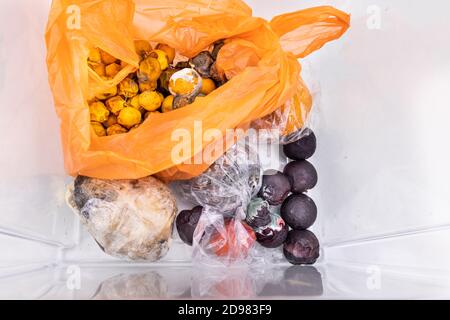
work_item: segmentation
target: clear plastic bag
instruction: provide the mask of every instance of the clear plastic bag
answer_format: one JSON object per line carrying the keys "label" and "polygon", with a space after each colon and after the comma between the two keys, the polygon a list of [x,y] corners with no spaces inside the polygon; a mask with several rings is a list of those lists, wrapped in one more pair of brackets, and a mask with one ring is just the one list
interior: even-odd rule
{"label": "clear plastic bag", "polygon": [[[304,137],[306,128],[314,129],[315,125],[315,115],[317,112],[320,96],[320,85],[314,81],[315,79],[308,82],[309,89],[307,89],[303,82],[299,82],[298,93],[288,100],[278,109],[272,113],[251,123],[251,128],[258,131],[265,130],[268,134],[265,138],[266,141],[283,145],[294,142]],[[303,76],[308,75],[303,69]]]}
{"label": "clear plastic bag", "polygon": [[262,171],[258,154],[255,149],[243,140],[235,145],[224,155],[220,158],[204,173],[197,177],[187,181],[180,181],[177,183],[181,193],[184,198],[205,207],[210,207],[219,210],[225,216],[234,216],[238,207],[246,207],[251,199],[258,192],[261,183]]}
{"label": "clear plastic bag", "polygon": [[177,189],[184,198],[203,207],[203,211],[194,235],[193,248],[193,261],[207,264],[232,264],[245,261],[256,242],[256,237],[253,231],[245,222],[247,207],[251,200],[258,192],[260,188],[263,174],[258,154],[252,146],[244,139],[235,145],[212,165],[205,173],[191,180],[176,182]]}

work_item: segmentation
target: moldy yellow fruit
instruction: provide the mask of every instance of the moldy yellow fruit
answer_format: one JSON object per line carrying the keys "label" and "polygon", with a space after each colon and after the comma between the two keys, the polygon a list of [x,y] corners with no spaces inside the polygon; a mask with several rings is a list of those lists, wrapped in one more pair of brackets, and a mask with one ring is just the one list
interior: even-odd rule
{"label": "moldy yellow fruit", "polygon": [[125,100],[120,96],[116,96],[111,98],[106,101],[106,104],[108,108],[114,115],[118,115],[121,110],[125,107]]}
{"label": "moldy yellow fruit", "polygon": [[161,71],[161,66],[157,59],[150,57],[145,58],[140,64],[139,68],[138,77],[140,82],[156,82],[159,78],[161,75],[162,69]]}
{"label": "moldy yellow fruit", "polygon": [[136,96],[132,98],[127,102],[126,106],[132,107],[133,108],[139,111],[142,115],[145,114],[146,110],[140,106],[139,99],[139,95],[136,95]]}
{"label": "moldy yellow fruit", "polygon": [[90,50],[88,58],[88,61],[93,63],[100,64],[102,62],[100,50],[99,48],[94,48]]}
{"label": "moldy yellow fruit", "polygon": [[174,60],[176,54],[175,49],[165,44],[157,44],[159,45],[155,48],[158,50],[160,50],[166,53],[166,56],[167,54],[169,64],[172,64]]}
{"label": "moldy yellow fruit", "polygon": [[98,64],[90,64],[90,66],[100,77],[106,76],[106,70],[104,65],[100,63]]}
{"label": "moldy yellow fruit", "polygon": [[148,41],[142,40],[136,40],[134,43],[136,52],[141,58],[145,58],[153,49],[151,45]]}
{"label": "moldy yellow fruit", "polygon": [[119,134],[123,134],[128,132],[128,130],[121,126],[122,125],[116,124],[114,125],[113,125],[107,129],[107,135],[110,136]]}
{"label": "moldy yellow fruit", "polygon": [[130,107],[125,107],[120,113],[118,117],[118,123],[123,126],[127,128],[131,128],[141,123],[142,119],[142,116],[140,112],[134,108]]}
{"label": "moldy yellow fruit", "polygon": [[[129,74],[118,84],[96,95],[94,100],[88,101],[91,119],[91,126],[98,136],[124,134],[139,127],[143,120],[156,113],[166,113],[193,103],[197,97],[206,96],[215,90],[217,85],[221,84],[223,74],[219,73],[215,65],[210,66],[210,53],[205,51],[189,61],[182,61],[173,66],[176,55],[175,49],[165,44],[158,44],[154,50],[149,41],[141,40],[134,41],[136,53],[141,57],[138,70]],[[87,61],[88,66],[109,84],[127,64],[99,48],[93,48],[89,53]],[[191,65],[192,61],[197,62],[196,67],[202,70],[211,68],[211,74],[202,76]],[[215,78],[221,81],[215,83]]]}
{"label": "moldy yellow fruit", "polygon": [[179,109],[191,104],[195,101],[195,97],[191,96],[183,96],[182,95],[174,97],[173,105],[173,109]]}
{"label": "moldy yellow fruit", "polygon": [[117,119],[116,115],[112,114],[110,114],[107,120],[108,121],[103,122],[104,127],[108,128],[116,124],[117,124]]}
{"label": "moldy yellow fruit", "polygon": [[110,113],[108,109],[106,107],[102,102],[94,102],[89,105],[89,106],[91,121],[99,122],[103,122],[107,120]]}
{"label": "moldy yellow fruit", "polygon": [[164,113],[172,111],[173,109],[174,96],[170,95],[164,99],[162,106],[162,112]]}
{"label": "moldy yellow fruit", "polygon": [[105,67],[105,70],[106,76],[110,77],[114,77],[120,72],[121,68],[122,67],[118,64],[116,62]]}
{"label": "moldy yellow fruit", "polygon": [[179,95],[188,95],[195,91],[195,84],[191,82],[181,78],[179,78],[175,80],[171,80],[170,85],[171,90],[176,94]]}
{"label": "moldy yellow fruit", "polygon": [[152,91],[156,90],[157,86],[157,82],[156,81],[154,82],[139,82],[139,89],[141,92],[148,91]]}
{"label": "moldy yellow fruit", "polygon": [[137,83],[133,80],[129,78],[125,78],[119,85],[119,94],[127,98],[131,98],[136,95],[139,91],[139,87]]}
{"label": "moldy yellow fruit", "polygon": [[149,56],[156,59],[159,63],[162,71],[167,69],[169,66],[169,59],[167,55],[164,51],[160,50],[153,50],[150,54]]}
{"label": "moldy yellow fruit", "polygon": [[106,131],[104,127],[103,127],[101,123],[95,122],[91,122],[91,126],[95,132],[97,136],[101,137],[106,136]]}
{"label": "moldy yellow fruit", "polygon": [[160,108],[163,101],[163,99],[159,93],[155,91],[145,91],[139,95],[139,100],[140,106],[147,110],[148,111],[155,111]]}
{"label": "moldy yellow fruit", "polygon": [[96,98],[100,100],[105,100],[109,98],[117,95],[117,88],[118,87],[114,86],[105,91],[96,95]]}
{"label": "moldy yellow fruit", "polygon": [[116,62],[118,60],[115,57],[106,52],[102,50],[100,50],[101,58],[102,62],[106,65],[108,65]]}
{"label": "moldy yellow fruit", "polygon": [[128,101],[128,105],[138,110],[142,109],[141,108],[139,101],[139,96],[137,95],[135,96]]}
{"label": "moldy yellow fruit", "polygon": [[213,80],[206,78],[204,78],[202,82],[202,86],[201,93],[205,95],[207,95],[214,91],[216,88],[216,86]]}
{"label": "moldy yellow fruit", "polygon": [[169,83],[169,90],[172,95],[177,96],[183,95],[190,96],[197,96],[200,92],[202,85],[202,79],[198,73],[198,72],[191,68],[185,68],[181,70],[174,73],[171,77]]}
{"label": "moldy yellow fruit", "polygon": [[173,68],[169,68],[162,72],[162,73],[159,79],[159,83],[161,88],[166,91],[169,92],[170,90],[169,85],[170,79],[177,71],[177,69]]}

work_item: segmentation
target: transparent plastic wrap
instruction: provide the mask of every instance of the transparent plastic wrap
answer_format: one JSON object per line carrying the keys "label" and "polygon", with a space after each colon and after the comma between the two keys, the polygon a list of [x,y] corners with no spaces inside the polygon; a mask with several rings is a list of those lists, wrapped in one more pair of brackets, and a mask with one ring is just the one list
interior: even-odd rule
{"label": "transparent plastic wrap", "polygon": [[315,117],[319,110],[320,98],[320,85],[314,77],[308,70],[302,70],[302,76],[308,79],[308,89],[302,80],[300,81],[297,89],[297,93],[290,99],[285,102],[282,106],[272,113],[251,123],[251,128],[265,133],[264,140],[276,144],[286,145],[299,140],[307,134],[307,128],[315,129],[316,123]]}
{"label": "transparent plastic wrap", "polygon": [[261,184],[262,170],[258,154],[253,146],[246,142],[242,141],[233,146],[225,155],[220,158],[203,174],[195,178],[188,181],[179,181],[178,185],[183,196],[188,200],[203,206],[219,209],[224,216],[234,216],[238,208],[246,206],[254,195],[256,195]]}
{"label": "transparent plastic wrap", "polygon": [[66,196],[67,203],[80,219],[102,250],[108,254],[116,257],[132,261],[157,261],[166,255],[170,247],[172,239],[173,222],[177,212],[176,202],[167,186],[155,178],[149,177],[137,180],[102,180],[79,176],[68,188]]}
{"label": "transparent plastic wrap", "polygon": [[182,197],[203,207],[202,212],[193,236],[193,261],[208,264],[234,264],[246,261],[256,242],[256,236],[252,229],[245,221],[248,206],[251,200],[260,190],[263,172],[257,151],[244,139],[235,145],[212,165],[205,173],[191,180],[179,181],[176,185]]}

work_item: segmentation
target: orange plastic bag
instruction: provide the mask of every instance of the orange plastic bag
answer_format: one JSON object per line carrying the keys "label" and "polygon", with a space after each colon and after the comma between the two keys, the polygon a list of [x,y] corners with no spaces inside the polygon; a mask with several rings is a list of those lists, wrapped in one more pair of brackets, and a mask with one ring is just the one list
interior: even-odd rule
{"label": "orange plastic bag", "polygon": [[[198,175],[208,168],[209,163],[197,164],[186,164],[197,154],[204,151],[206,147],[222,142],[226,129],[239,128],[248,128],[252,121],[268,116],[295,98],[299,105],[288,112],[307,114],[311,107],[311,98],[300,77],[301,67],[297,59],[305,56],[321,47],[327,42],[340,37],[349,27],[349,15],[330,7],[318,7],[276,17],[271,22],[252,16],[252,10],[241,0],[54,0],[51,8],[46,34],[49,81],[53,94],[57,113],[61,121],[61,131],[66,171],[71,175],[82,175],[105,179],[134,179],[156,174],[165,180],[186,179]],[[189,106],[168,113],[153,115],[137,129],[126,134],[99,138],[91,131],[89,109],[87,101],[97,93],[117,84],[138,67],[139,59],[134,50],[134,39],[145,39],[153,42],[169,44],[186,57],[192,57],[218,40],[227,39],[226,44],[220,52],[217,62],[231,80],[208,96],[197,100]],[[128,64],[112,81],[104,81],[89,68],[86,62],[89,52],[92,47],[99,47]],[[191,150],[174,163],[171,151],[181,143],[171,136],[175,129],[185,129],[191,136],[193,140],[183,142],[185,150]],[[218,129],[224,135],[205,142],[200,134],[211,128]],[[294,115],[290,118],[297,119],[291,128],[302,128],[301,117]],[[203,132],[193,129],[201,121]],[[200,146],[191,141],[202,141]]]}

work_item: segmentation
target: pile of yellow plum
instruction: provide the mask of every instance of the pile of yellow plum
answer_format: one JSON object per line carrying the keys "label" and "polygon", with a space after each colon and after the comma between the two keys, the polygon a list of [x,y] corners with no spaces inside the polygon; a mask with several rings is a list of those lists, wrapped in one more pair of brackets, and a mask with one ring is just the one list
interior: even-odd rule
{"label": "pile of yellow plum", "polygon": [[[223,41],[218,42],[208,50],[202,51],[196,56],[188,60],[181,60],[175,64],[176,54],[174,49],[164,44],[158,44],[154,49],[148,41],[136,40],[135,45],[136,52],[141,58],[138,71],[129,74],[126,78],[117,85],[99,94],[89,102],[91,125],[97,136],[108,136],[126,133],[137,128],[153,113],[166,113],[186,106],[194,102],[197,97],[208,95],[227,81],[225,75],[218,71],[216,64],[217,55],[223,45]],[[88,66],[105,80],[112,80],[127,64],[99,48],[95,48],[90,51],[88,59]]]}

